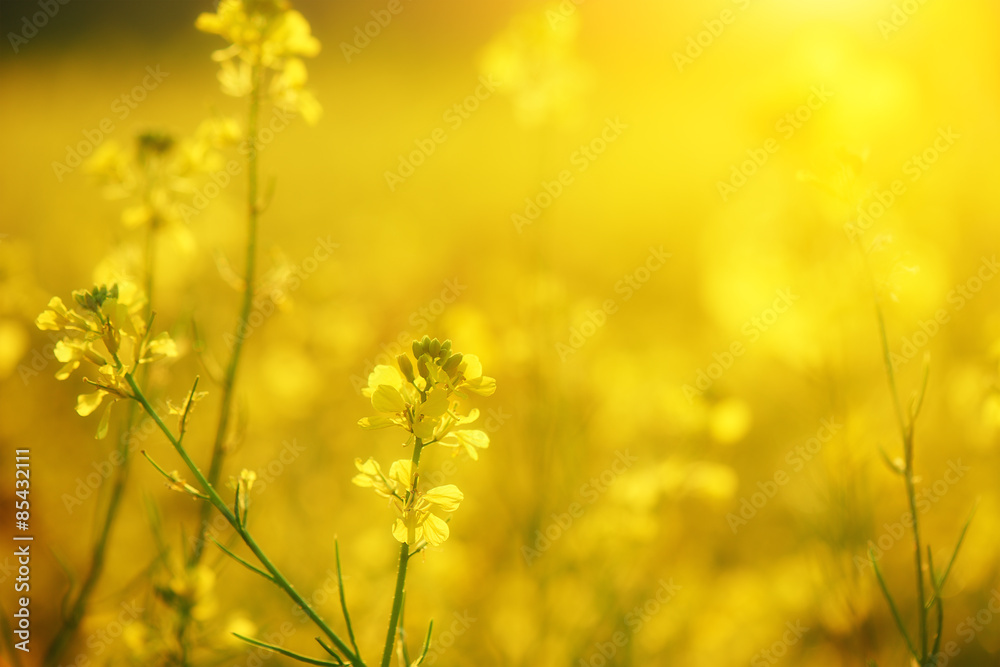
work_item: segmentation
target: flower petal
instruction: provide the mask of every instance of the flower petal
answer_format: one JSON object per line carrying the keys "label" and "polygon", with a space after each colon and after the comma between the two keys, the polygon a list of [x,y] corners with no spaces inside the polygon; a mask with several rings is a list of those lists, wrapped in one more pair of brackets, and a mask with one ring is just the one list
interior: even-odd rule
{"label": "flower petal", "polygon": [[368,387],[361,391],[366,396],[371,396],[380,385],[388,385],[401,390],[403,378],[400,373],[396,368],[385,365],[377,365],[369,376],[368,381]]}
{"label": "flower petal", "polygon": [[408,459],[401,459],[396,461],[390,466],[389,479],[393,481],[398,485],[396,489],[404,492],[412,489],[413,473],[412,461]]}
{"label": "flower petal", "polygon": [[90,394],[82,394],[78,396],[78,402],[76,408],[77,413],[81,416],[88,416],[96,410],[101,404],[108,392],[100,389],[95,392]]}
{"label": "flower petal", "polygon": [[450,534],[449,526],[444,520],[432,514],[428,514],[422,525],[423,531],[423,536],[431,546],[437,546],[446,541]]}
{"label": "flower petal", "polygon": [[435,487],[423,494],[422,498],[429,503],[433,504],[442,511],[448,513],[456,511],[461,503],[464,499],[464,495],[457,486],[450,484],[441,486]]}
{"label": "flower petal", "polygon": [[392,426],[396,423],[387,417],[379,416],[359,418],[358,425],[362,428],[368,430],[373,430],[385,428]]}
{"label": "flower petal", "polygon": [[406,405],[404,400],[398,389],[391,386],[383,384],[378,386],[371,397],[371,402],[374,409],[379,412],[393,414],[405,411]]}

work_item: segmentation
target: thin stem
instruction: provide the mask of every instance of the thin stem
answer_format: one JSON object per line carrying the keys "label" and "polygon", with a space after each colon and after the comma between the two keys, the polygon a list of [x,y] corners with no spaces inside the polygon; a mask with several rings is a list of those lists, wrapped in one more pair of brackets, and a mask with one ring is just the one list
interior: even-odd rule
{"label": "thin stem", "polygon": [[[125,429],[119,438],[116,457],[121,461],[116,470],[103,520],[91,553],[90,564],[81,586],[43,659],[43,664],[47,667],[57,664],[73,639],[85,615],[90,598],[104,570],[107,547],[120,510],[130,471],[131,457],[129,435],[136,421],[135,405],[130,403],[125,422]],[[152,294],[154,283],[155,230],[151,227],[146,230],[145,282],[147,297],[143,319],[148,322],[152,313]],[[145,387],[146,367],[141,367],[140,384]]]}
{"label": "thin stem", "polygon": [[125,376],[133,392],[133,397],[145,410],[168,440],[208,497],[208,501],[226,520],[234,529],[281,590],[287,594],[326,635],[341,653],[345,655],[355,667],[365,667],[364,663],[322,619],[270,560],[245,527],[241,526],[236,517],[191,458],[181,443],[164,423],[138,386],[130,372]]}
{"label": "thin stem", "polygon": [[349,638],[352,646],[356,654],[360,654],[356,641],[346,600],[343,581],[341,565],[339,547],[339,543],[335,538],[335,549],[339,594],[342,611],[344,616]]}
{"label": "thin stem", "polygon": [[[207,478],[212,487],[218,484],[225,456],[225,444],[228,432],[238,368],[244,341],[244,333],[253,305],[259,213],[258,196],[258,162],[257,129],[260,106],[261,66],[255,65],[252,71],[252,88],[250,94],[248,118],[248,170],[246,268],[242,303],[239,316],[235,326],[232,351],[223,381],[221,405]],[[199,534],[188,564],[193,565],[199,562],[204,549],[205,535],[208,529],[210,510],[209,505],[202,505]]]}
{"label": "thin stem", "polygon": [[[400,545],[398,570],[386,639],[381,663],[381,667],[387,667],[390,663],[398,625],[404,591],[407,568],[409,557],[409,545],[405,542]],[[420,456],[423,444],[420,438],[416,438],[412,460],[414,474],[413,487],[410,491],[411,495],[415,490],[417,479],[419,475],[418,470]]]}
{"label": "thin stem", "polygon": [[907,496],[913,523],[916,586],[918,599],[918,611],[920,654],[920,665],[924,665],[927,659],[928,645],[927,612],[925,598],[925,589],[923,575],[923,558],[914,481],[914,446],[913,442],[914,430],[914,420],[905,416],[899,394],[892,362],[884,316],[878,294],[874,284],[874,277],[867,262],[867,258],[863,256],[875,296],[875,303],[884,360],[896,415],[901,434],[904,453],[904,477]]}

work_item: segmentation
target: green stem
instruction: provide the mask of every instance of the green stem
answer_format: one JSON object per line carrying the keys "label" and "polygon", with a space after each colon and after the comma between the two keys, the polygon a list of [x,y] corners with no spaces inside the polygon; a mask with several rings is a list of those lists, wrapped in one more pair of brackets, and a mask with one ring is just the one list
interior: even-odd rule
{"label": "green stem", "polygon": [[[90,598],[103,572],[108,544],[119,512],[129,476],[131,459],[129,437],[136,418],[134,404],[130,404],[127,412],[125,432],[119,437],[117,451],[120,463],[117,467],[107,506],[99,532],[91,553],[91,562],[80,589],[43,659],[43,664],[47,667],[57,664],[72,640],[85,615]],[[148,322],[152,311],[152,296],[154,278],[155,229],[147,229],[145,265],[145,280],[147,299],[143,319]],[[145,366],[142,370],[141,384],[145,386]]]}
{"label": "green stem", "polygon": [[[915,549],[916,577],[918,600],[920,637],[921,645],[921,666],[927,662],[928,652],[927,611],[926,607],[922,560],[922,550],[919,523],[916,505],[916,497],[913,479],[912,463],[908,463],[906,471],[906,488],[910,506],[910,511],[913,517],[913,528]],[[909,444],[912,451],[912,438]]]}
{"label": "green stem", "polygon": [[[123,460],[116,475],[107,510],[102,523],[99,535],[91,555],[91,562],[85,579],[64,621],[48,649],[43,661],[46,667],[56,665],[74,637],[83,618],[91,595],[103,572],[107,547],[112,528],[117,518],[128,475],[128,460]],[[119,452],[127,451],[127,447],[119,447]]]}
{"label": "green stem", "polygon": [[[212,486],[217,485],[221,474],[225,455],[225,446],[231,415],[237,373],[244,341],[244,332],[253,306],[259,210],[258,201],[258,163],[257,130],[260,102],[261,67],[255,64],[251,75],[253,83],[250,95],[250,105],[248,117],[248,177],[246,265],[243,296],[240,312],[234,331],[234,338],[232,351],[223,381],[221,405],[207,479]],[[194,565],[199,562],[204,548],[210,513],[210,506],[205,503],[202,507],[199,533],[188,565]]]}
{"label": "green stem", "polygon": [[[404,542],[400,547],[397,575],[387,634],[381,663],[381,667],[387,667],[390,663],[402,605],[408,561],[410,556],[408,543]],[[423,445],[421,438],[416,438],[412,460],[414,474],[413,487],[410,491],[411,494],[415,492],[417,479],[419,475],[418,470],[420,456]]]}
{"label": "green stem", "polygon": [[903,411],[894,372],[884,317],[877,291],[874,284],[874,276],[867,262],[867,258],[863,256],[875,296],[875,302],[884,361],[886,369],[895,411],[903,443],[905,467],[904,472],[906,491],[913,521],[916,575],[916,581],[919,609],[918,615],[921,653],[920,658],[921,667],[926,664],[928,656],[927,611],[925,600],[925,592],[923,576],[922,549],[915,491],[913,462],[914,458],[914,425],[912,417],[908,420]]}
{"label": "green stem", "polygon": [[307,615],[348,659],[354,667],[365,667],[364,663],[322,619],[270,560],[245,527],[241,526],[236,517],[191,458],[179,440],[164,423],[138,386],[131,373],[127,373],[126,378],[133,392],[133,397],[153,420],[166,437],[208,497],[208,501],[229,523],[265,569],[273,578],[275,584],[304,611]]}

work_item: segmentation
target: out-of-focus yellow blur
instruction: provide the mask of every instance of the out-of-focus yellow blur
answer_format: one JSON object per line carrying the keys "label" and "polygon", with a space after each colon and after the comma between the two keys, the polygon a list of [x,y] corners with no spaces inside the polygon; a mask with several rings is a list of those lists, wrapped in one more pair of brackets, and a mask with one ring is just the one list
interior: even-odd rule
{"label": "out-of-focus yellow blur", "polygon": [[[229,456],[226,474],[256,468],[261,482],[252,517],[258,539],[327,619],[339,616],[333,560],[338,535],[358,642],[371,663],[384,637],[397,553],[386,508],[350,482],[355,457],[398,458],[397,436],[355,426],[371,409],[359,391],[373,365],[425,333],[479,355],[499,391],[479,403],[492,444],[476,462],[428,451],[425,473],[466,492],[447,543],[411,564],[405,617],[413,645],[435,618],[434,665],[816,665],[907,665],[906,652],[867,558],[871,545],[912,635],[916,630],[913,558],[904,483],[884,462],[902,455],[878,334],[874,294],[881,298],[902,398],[919,385],[925,352],[931,357],[927,396],[915,432],[920,524],[940,572],[973,505],[979,508],[944,592],[946,665],[1000,665],[1000,457],[1000,263],[1000,169],[1000,7],[990,0],[720,0],[716,2],[617,2],[297,2],[324,48],[309,64],[309,86],[324,109],[317,126],[293,119],[263,143],[261,181],[274,190],[261,223],[262,272],[299,271],[291,299],[248,337],[237,396],[246,437]],[[90,286],[109,252],[141,252],[138,233],[121,224],[123,203],[107,200],[79,162],[108,139],[127,145],[149,127],[186,137],[212,113],[246,113],[220,92],[210,52],[224,44],[192,27],[209,2],[61,3],[28,39],[39,3],[4,1],[0,50],[0,188],[0,441],[5,535],[13,529],[13,448],[32,448],[33,624],[38,655],[55,630],[68,571],[82,573],[106,499],[113,440],[94,441],[95,420],[73,413],[81,375],[56,382],[51,339],[32,324],[51,296]],[[157,255],[156,323],[178,339],[183,355],[157,378],[176,401],[204,369],[189,322],[204,334],[208,361],[225,359],[239,296],[218,268],[242,272],[245,178],[198,185],[206,204],[179,234],[164,234]],[[147,641],[142,619],[157,612],[147,572],[157,552],[147,505],[158,505],[165,535],[178,545],[196,529],[197,508],[137,455],[101,582],[77,642],[66,656],[124,665]],[[313,652],[315,633],[277,592],[215,550],[203,623],[221,645],[232,628],[264,636],[292,623],[286,645]],[[211,385],[187,436],[197,460],[208,462],[219,391]],[[181,466],[163,438],[153,433],[141,445],[169,470]],[[0,599],[12,610],[14,576],[7,550]],[[249,665],[247,652],[230,644],[224,664]],[[143,608],[113,633],[125,602]]]}

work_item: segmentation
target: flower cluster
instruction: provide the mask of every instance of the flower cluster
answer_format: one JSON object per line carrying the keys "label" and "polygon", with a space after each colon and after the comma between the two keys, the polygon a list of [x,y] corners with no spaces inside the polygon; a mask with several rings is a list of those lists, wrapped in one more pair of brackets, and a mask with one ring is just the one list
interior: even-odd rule
{"label": "flower cluster", "polygon": [[454,485],[445,485],[422,491],[417,488],[419,455],[423,447],[438,444],[466,452],[472,460],[478,459],[478,450],[488,448],[489,436],[482,430],[461,428],[478,420],[479,410],[473,409],[466,415],[460,414],[458,398],[467,398],[470,393],[488,397],[495,392],[495,379],[483,375],[481,363],[476,356],[452,353],[450,341],[440,342],[425,336],[423,340],[413,342],[413,357],[403,354],[397,356],[397,366],[379,365],[370,373],[368,385],[363,391],[379,415],[361,418],[359,425],[367,430],[397,426],[409,434],[405,444],[415,446],[412,460],[401,459],[394,462],[386,476],[375,459],[355,460],[359,473],[352,481],[359,486],[373,488],[379,495],[390,499],[398,515],[392,533],[398,541],[413,545],[424,541],[433,546],[441,544],[449,535],[446,517],[457,509],[463,498],[462,492]]}
{"label": "flower cluster", "polygon": [[576,55],[576,46],[580,20],[578,14],[571,12],[566,15],[560,5],[546,9],[544,13],[534,10],[515,16],[509,27],[500,33],[487,45],[481,58],[480,66],[483,73],[499,79],[501,92],[510,96],[517,121],[528,128],[546,124],[575,125],[581,121],[585,96],[593,86],[593,73]]}
{"label": "flower cluster", "polygon": [[423,540],[434,546],[443,542],[450,536],[446,516],[457,510],[465,495],[453,484],[435,487],[425,492],[415,491],[416,475],[412,460],[397,460],[391,466],[387,477],[379,464],[371,458],[364,462],[357,458],[356,464],[360,472],[352,480],[357,486],[373,488],[378,495],[390,499],[398,515],[392,530],[393,535],[398,541],[413,545]]}
{"label": "flower cluster", "polygon": [[219,79],[224,93],[238,97],[248,96],[255,85],[254,73],[271,73],[270,81],[266,89],[270,100],[280,107],[298,113],[310,124],[316,123],[321,113],[320,106],[312,94],[305,89],[308,75],[301,57],[315,57],[322,46],[312,34],[309,23],[299,12],[292,10],[286,0],[221,0],[216,13],[203,13],[197,18],[196,27],[203,32],[218,35],[230,43],[229,47],[213,52],[213,59],[220,63]]}
{"label": "flower cluster", "polygon": [[81,416],[88,416],[100,406],[106,397],[111,398],[98,427],[97,439],[106,437],[112,404],[121,399],[131,398],[133,394],[126,377],[140,365],[177,355],[177,346],[166,331],[151,339],[148,324],[142,317],[146,296],[133,284],[125,282],[101,287],[73,292],[74,299],[80,310],[67,307],[58,296],[49,301],[47,309],[36,318],[38,329],[65,332],[65,336],[56,343],[54,355],[64,366],[55,374],[57,379],[64,380],[85,361],[96,366],[97,380],[85,379],[97,391],[79,395],[76,410]]}
{"label": "flower cluster", "polygon": [[96,176],[104,186],[104,194],[109,199],[123,201],[122,223],[128,228],[147,227],[154,229],[168,229],[177,236],[182,247],[190,248],[194,243],[186,226],[180,223],[189,221],[201,205],[197,200],[203,177],[225,170],[225,161],[222,149],[236,145],[243,137],[243,129],[232,118],[218,117],[203,121],[192,136],[178,141],[173,136],[155,131],[147,131],[138,135],[133,150],[129,150],[112,140],[101,145],[87,163],[87,171]]}

